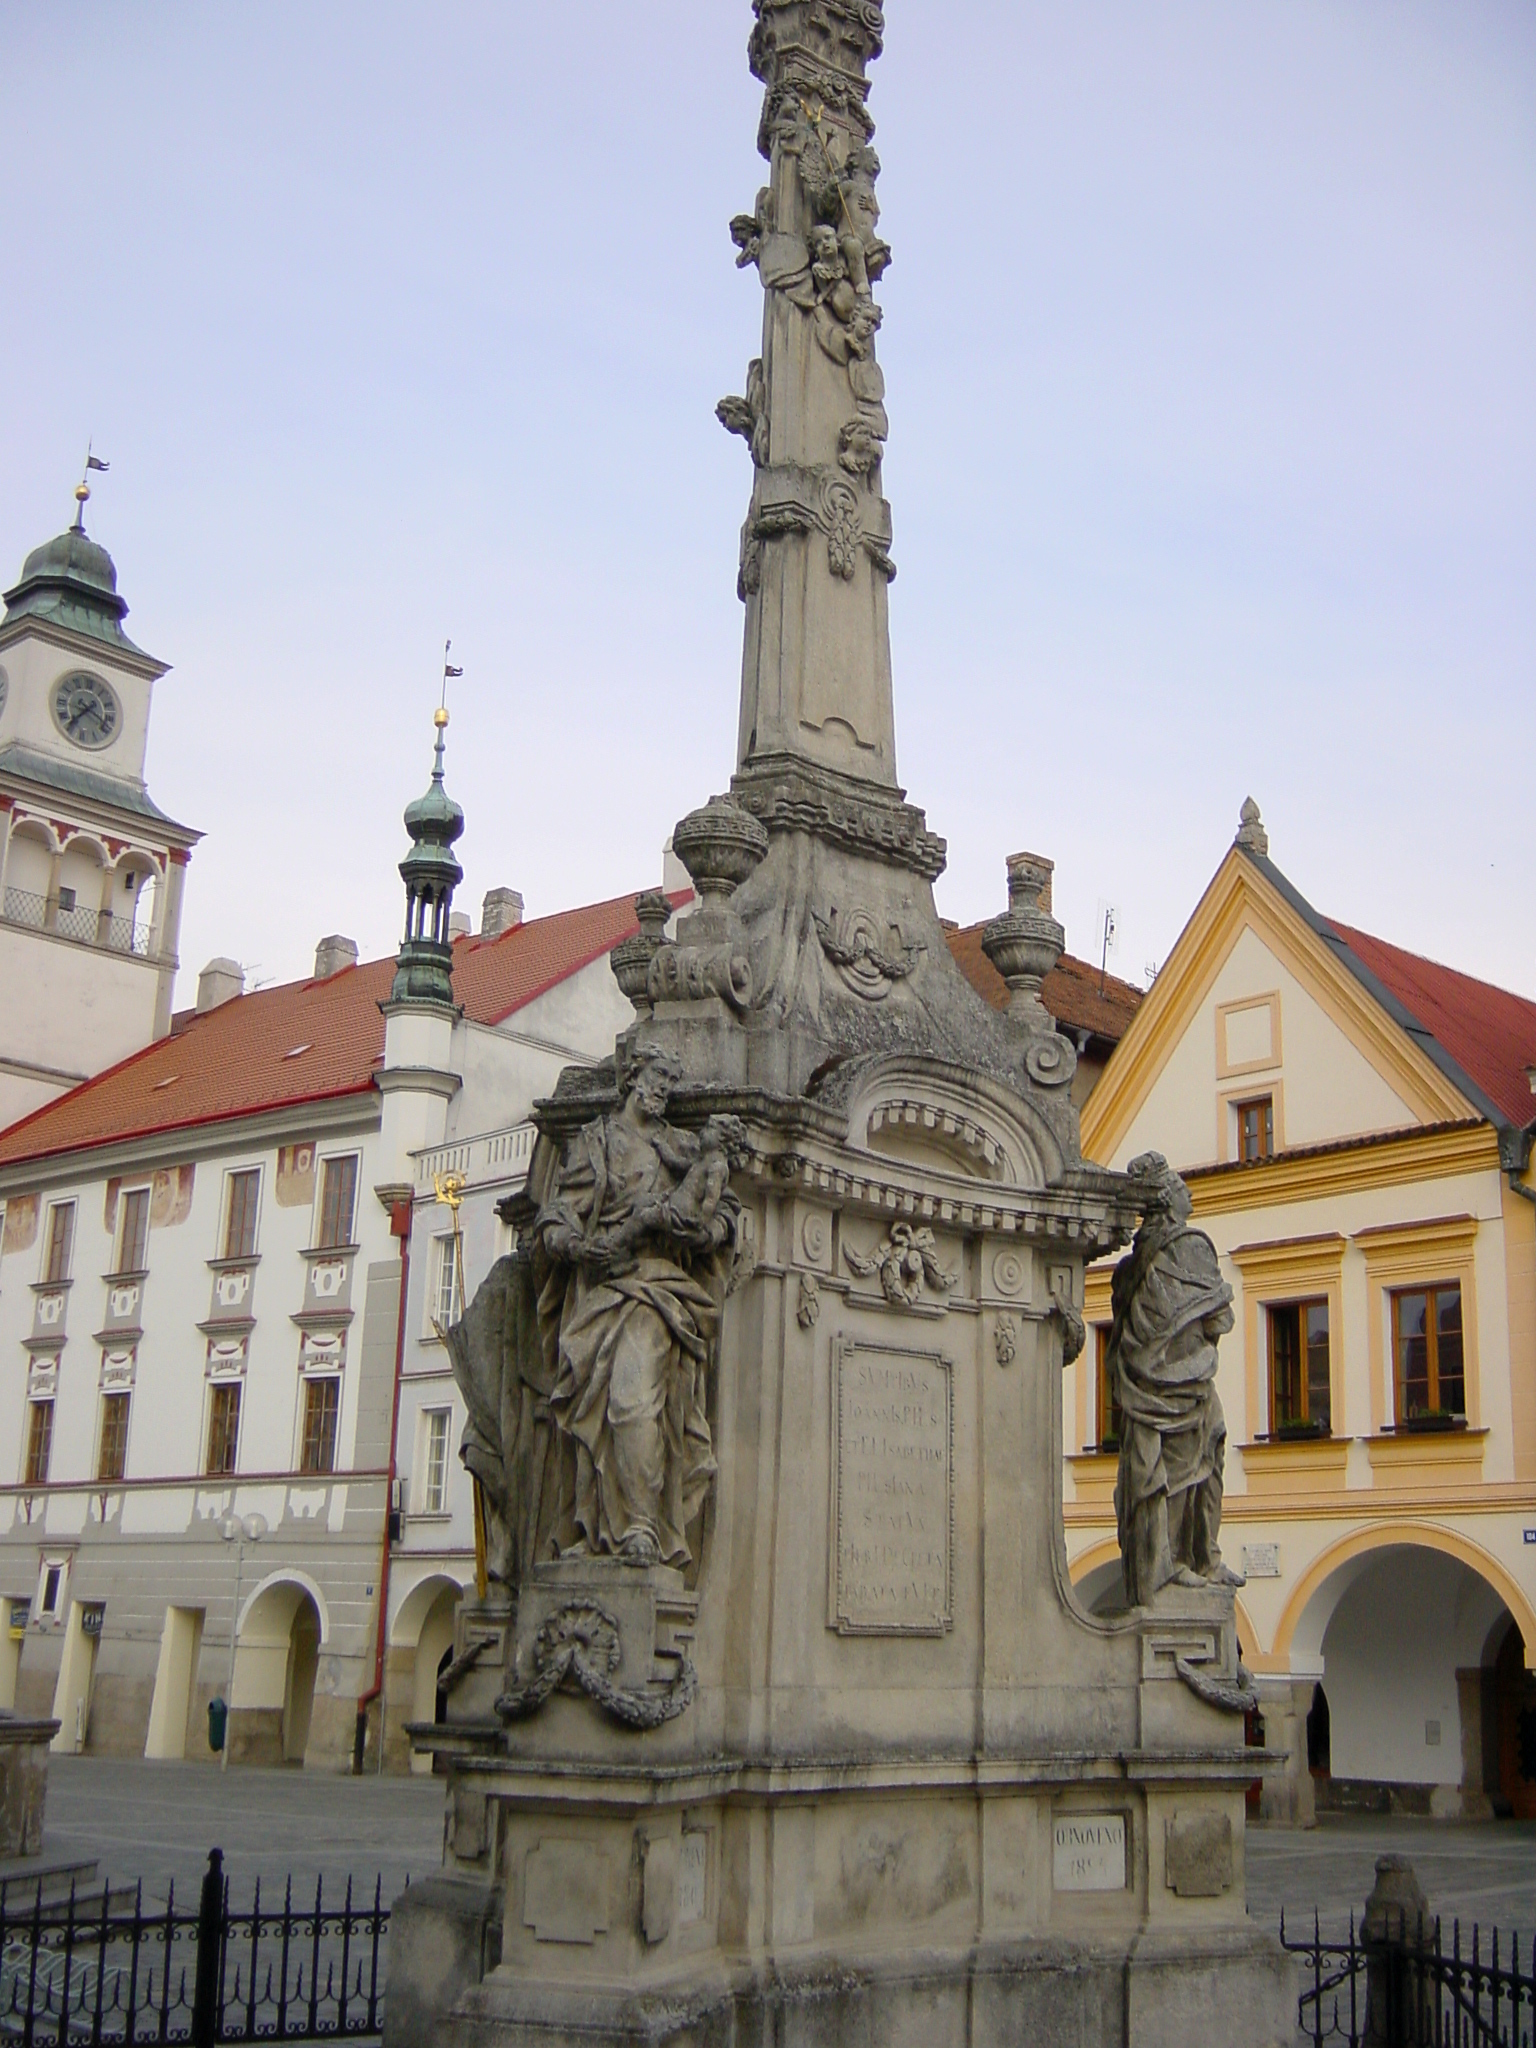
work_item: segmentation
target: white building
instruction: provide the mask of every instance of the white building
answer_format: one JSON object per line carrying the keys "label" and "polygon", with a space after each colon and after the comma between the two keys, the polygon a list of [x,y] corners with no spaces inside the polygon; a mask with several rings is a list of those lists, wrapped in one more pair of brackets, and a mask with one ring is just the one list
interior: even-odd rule
{"label": "white building", "polygon": [[[197,1007],[141,1053],[0,1133],[0,1441],[13,1445],[0,1479],[0,1585],[13,1621],[0,1654],[0,1703],[61,1719],[60,1747],[161,1756],[208,1755],[205,1710],[215,1692],[231,1699],[230,1760],[349,1763],[362,1725],[377,1732],[380,1679],[398,1686],[391,1722],[432,1707],[443,1605],[474,1572],[469,1485],[456,1456],[463,1415],[428,1320],[442,1276],[433,1160],[467,1169],[471,1277],[495,1255],[493,1194],[525,1166],[527,1114],[565,1065],[606,1055],[633,1015],[609,971],[608,951],[637,928],[630,896],[526,924],[512,892],[493,892],[481,936],[447,936],[460,816],[441,788],[441,752],[431,791],[409,811],[408,934],[398,959],[360,965],[349,941],[323,940],[311,980],[245,994],[226,962],[204,972]],[[391,1557],[389,1511],[394,1480],[402,1541]],[[231,1693],[231,1616],[239,1613]]]}
{"label": "white building", "polygon": [[82,483],[75,525],[29,555],[0,620],[0,987],[6,992],[0,1026],[0,1128],[169,1031],[185,867],[199,835],[165,816],[148,797],[144,774],[153,685],[167,668],[127,638],[113,560],[82,528],[87,489]]}

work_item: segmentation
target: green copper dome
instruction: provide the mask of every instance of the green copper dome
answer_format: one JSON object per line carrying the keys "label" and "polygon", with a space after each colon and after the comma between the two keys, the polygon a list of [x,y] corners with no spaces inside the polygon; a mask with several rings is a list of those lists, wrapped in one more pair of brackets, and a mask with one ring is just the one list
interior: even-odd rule
{"label": "green copper dome", "polygon": [[122,630],[121,622],[130,607],[118,593],[116,568],[107,550],[88,536],[80,522],[28,554],[18,583],[4,594],[6,623],[28,616],[49,621],[133,654],[142,653]]}
{"label": "green copper dome", "polygon": [[428,790],[407,807],[403,818],[413,846],[398,869],[406,886],[406,925],[390,999],[392,1003],[411,1002],[452,1005],[453,948],[448,929],[453,893],[464,874],[451,848],[465,830],[463,809],[448,795],[443,781],[447,712],[441,710],[435,717],[437,732],[434,768]]}

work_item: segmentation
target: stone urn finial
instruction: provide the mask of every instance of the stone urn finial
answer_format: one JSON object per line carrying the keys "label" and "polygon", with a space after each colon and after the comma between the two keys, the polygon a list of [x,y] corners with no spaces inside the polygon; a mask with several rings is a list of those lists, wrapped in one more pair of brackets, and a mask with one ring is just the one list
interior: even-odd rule
{"label": "stone urn finial", "polygon": [[639,931],[610,949],[610,964],[621,991],[642,1017],[650,1016],[652,1007],[648,993],[648,980],[651,961],[664,943],[666,926],[672,913],[672,905],[664,892],[647,891],[636,896],[634,905]]}
{"label": "stone urn finial", "polygon": [[1065,931],[1051,914],[1051,887],[1055,863],[1029,852],[1011,855],[1007,861],[1009,910],[988,924],[981,937],[984,951],[1011,991],[1009,1019],[1030,1029],[1052,1030],[1055,1026],[1040,997],[1042,981],[1064,951]]}
{"label": "stone urn finial", "polygon": [[673,833],[673,850],[689,874],[701,899],[701,911],[706,915],[724,912],[729,897],[750,875],[768,852],[768,836],[760,822],[729,797],[717,796],[679,822]]}

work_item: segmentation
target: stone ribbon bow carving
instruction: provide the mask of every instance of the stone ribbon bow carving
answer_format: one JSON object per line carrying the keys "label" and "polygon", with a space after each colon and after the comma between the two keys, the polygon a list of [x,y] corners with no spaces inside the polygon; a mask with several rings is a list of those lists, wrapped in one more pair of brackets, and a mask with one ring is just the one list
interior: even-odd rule
{"label": "stone ribbon bow carving", "polygon": [[939,1265],[936,1242],[930,1229],[901,1222],[892,1225],[888,1238],[871,1254],[861,1254],[845,1243],[844,1256],[854,1272],[864,1277],[878,1275],[885,1298],[897,1307],[913,1307],[920,1301],[925,1284],[941,1294],[953,1288],[957,1276]]}

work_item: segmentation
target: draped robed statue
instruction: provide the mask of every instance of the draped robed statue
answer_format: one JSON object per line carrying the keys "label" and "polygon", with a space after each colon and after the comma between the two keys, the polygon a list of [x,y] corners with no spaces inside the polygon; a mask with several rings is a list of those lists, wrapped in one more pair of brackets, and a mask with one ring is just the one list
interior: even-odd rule
{"label": "draped robed statue", "polygon": [[1215,1248],[1208,1235],[1189,1226],[1192,1206],[1187,1187],[1160,1154],[1148,1152],[1129,1163],[1128,1176],[1146,1189],[1147,1209],[1130,1251],[1116,1268],[1112,1285],[1113,1318],[1107,1363],[1121,1412],[1121,1438],[1115,1502],[1126,1594],[1131,1606],[1146,1605],[1163,1586],[1240,1585],[1244,1580],[1223,1563],[1217,1540],[1222,1510],[1226,1426],[1215,1383],[1219,1338],[1233,1328],[1232,1291],[1222,1278]]}
{"label": "draped robed statue", "polygon": [[728,1176],[746,1158],[743,1128],[735,1117],[712,1116],[698,1132],[672,1126],[665,1115],[681,1073],[668,1055],[640,1049],[625,1074],[619,1108],[582,1128],[570,1142],[527,1241],[494,1268],[447,1342],[470,1414],[461,1456],[482,1485],[491,1578],[515,1587],[533,1564],[564,1556],[608,1556],[636,1566],[691,1564],[690,1536],[716,1472],[706,1396],[736,1247],[741,1210]]}

